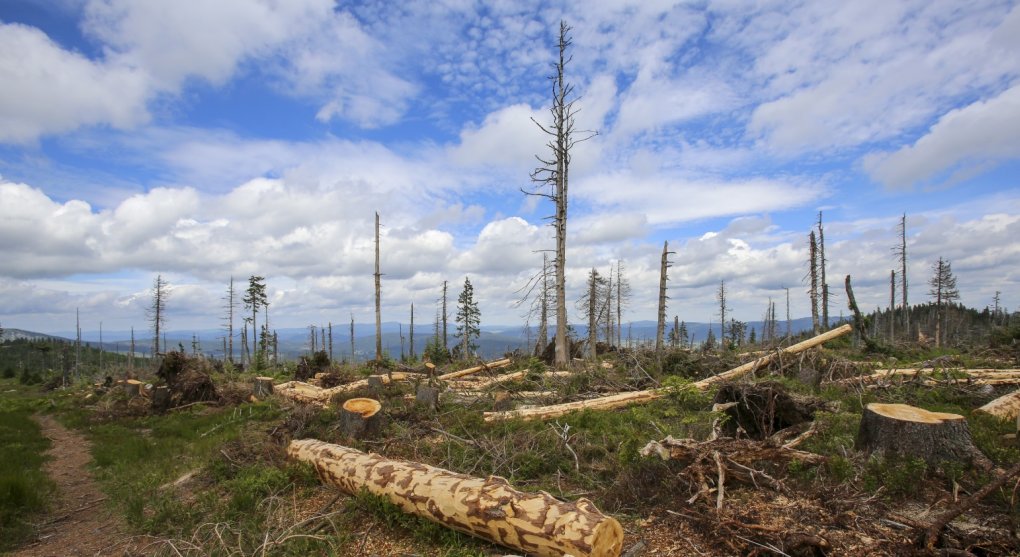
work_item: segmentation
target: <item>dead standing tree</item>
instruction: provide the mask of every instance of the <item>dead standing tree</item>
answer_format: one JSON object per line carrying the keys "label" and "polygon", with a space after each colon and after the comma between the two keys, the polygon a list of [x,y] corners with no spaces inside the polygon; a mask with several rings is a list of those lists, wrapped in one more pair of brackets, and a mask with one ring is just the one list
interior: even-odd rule
{"label": "dead standing tree", "polygon": [[826,278],[826,274],[827,260],[825,254],[824,229],[822,219],[822,211],[819,211],[817,224],[818,236],[818,264],[820,284],[821,310],[821,326],[823,330],[828,329],[830,324],[829,317],[829,289]]}
{"label": "dead standing tree", "polygon": [[170,287],[166,280],[163,279],[161,275],[157,275],[153,283],[152,294],[152,302],[148,309],[147,314],[150,323],[151,323],[154,334],[154,356],[158,356],[161,353],[160,348],[160,338],[161,330],[165,330],[165,320],[166,302],[170,292]]}
{"label": "dead standing tree", "polygon": [[817,252],[817,243],[814,231],[809,234],[809,267],[810,289],[809,293],[811,306],[812,322],[812,331],[815,336],[819,333],[819,304]]}
{"label": "dead standing tree", "polygon": [[668,241],[664,241],[663,251],[661,256],[658,307],[657,327],[655,349],[657,353],[661,353],[665,328],[666,312],[667,289],[666,284],[668,280],[668,268],[672,266],[669,261],[669,254],[674,253],[668,250]]}
{"label": "dead standing tree", "polygon": [[908,299],[907,262],[906,229],[906,217],[904,212],[901,218],[898,227],[900,243],[892,248],[893,252],[897,255],[901,266],[900,275],[902,286],[903,331],[904,338],[909,338],[910,332],[910,320]]}
{"label": "dead standing tree", "polygon": [[380,226],[379,221],[379,215],[376,211],[375,216],[375,264],[374,281],[375,303],[376,333],[376,352],[375,359],[378,364],[383,360],[381,332],[381,287],[379,233]]}
{"label": "dead standing tree", "polygon": [[[552,218],[556,242],[554,263],[555,267],[556,313],[555,364],[564,368],[569,362],[569,349],[566,332],[568,322],[567,317],[565,287],[567,211],[570,153],[576,143],[594,137],[595,132],[586,133],[580,140],[574,137],[575,129],[576,99],[573,94],[573,86],[565,81],[565,68],[572,58],[566,55],[572,41],[569,36],[570,28],[565,22],[561,22],[558,43],[558,61],[553,64],[554,74],[549,78],[552,82],[552,104],[550,109],[552,124],[544,125],[532,119],[541,131],[552,138],[547,145],[551,151],[550,158],[536,157],[541,165],[531,173],[531,181],[537,185],[533,191],[522,190],[525,194],[545,197],[555,204],[555,213]],[[543,190],[547,187],[551,190],[548,194]]]}

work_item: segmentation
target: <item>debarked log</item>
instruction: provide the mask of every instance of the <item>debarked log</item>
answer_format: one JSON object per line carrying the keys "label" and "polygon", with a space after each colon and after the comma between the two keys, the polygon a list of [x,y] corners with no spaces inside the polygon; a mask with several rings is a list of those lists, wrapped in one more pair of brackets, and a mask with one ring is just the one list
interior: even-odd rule
{"label": "debarked log", "polygon": [[999,419],[1011,420],[1015,418],[1020,420],[1020,389],[997,398],[978,408],[974,411],[998,417]]}
{"label": "debarked log", "polygon": [[483,479],[415,462],[395,460],[312,439],[293,440],[287,449],[290,457],[312,464],[322,480],[352,495],[364,489],[397,505],[403,510],[450,528],[517,550],[541,557],[618,557],[622,548],[623,530],[616,520],[603,514],[589,501],[583,498],[574,503],[561,502],[544,492],[530,493],[516,490],[503,478],[492,476]]}
{"label": "debarked log", "polygon": [[[543,407],[497,412],[486,412],[483,419],[488,422],[519,418],[527,420],[553,418],[572,412],[586,409],[597,410],[609,410],[652,401],[666,396],[669,392],[666,387],[618,394],[594,399],[571,402]],[[743,376],[767,365],[781,354],[796,354],[817,346],[827,341],[849,333],[852,329],[848,323],[844,325],[758,359],[714,376],[694,382],[692,385],[699,390],[705,390],[717,384]]]}

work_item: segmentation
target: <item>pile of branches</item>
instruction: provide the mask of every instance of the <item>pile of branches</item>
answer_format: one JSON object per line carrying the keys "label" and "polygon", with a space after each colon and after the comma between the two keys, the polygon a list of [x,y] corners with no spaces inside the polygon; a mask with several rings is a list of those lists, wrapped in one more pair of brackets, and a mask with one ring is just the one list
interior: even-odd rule
{"label": "pile of branches", "polygon": [[203,358],[191,357],[179,351],[166,354],[156,374],[166,384],[170,392],[170,400],[169,407],[175,407],[198,402],[219,401],[219,396],[209,373],[207,361]]}

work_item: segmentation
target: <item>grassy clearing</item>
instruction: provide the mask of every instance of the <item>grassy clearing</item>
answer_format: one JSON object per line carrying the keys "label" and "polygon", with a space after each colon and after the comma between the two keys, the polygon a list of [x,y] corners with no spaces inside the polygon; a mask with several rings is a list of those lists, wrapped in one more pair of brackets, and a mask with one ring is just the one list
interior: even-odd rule
{"label": "grassy clearing", "polygon": [[53,484],[42,469],[46,458],[44,454],[51,442],[43,436],[38,425],[31,417],[37,405],[35,400],[25,395],[24,389],[11,380],[1,380],[0,385],[0,416],[0,505],[0,551],[11,549],[31,535],[34,529],[29,521],[32,516],[45,509],[47,497],[53,491]]}

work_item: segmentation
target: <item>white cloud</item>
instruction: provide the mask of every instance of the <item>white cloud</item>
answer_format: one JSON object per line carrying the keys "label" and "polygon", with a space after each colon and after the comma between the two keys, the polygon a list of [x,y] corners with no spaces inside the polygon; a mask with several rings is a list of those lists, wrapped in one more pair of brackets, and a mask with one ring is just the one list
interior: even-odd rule
{"label": "white cloud", "polygon": [[824,185],[762,178],[752,178],[729,180],[707,177],[690,177],[661,173],[645,176],[622,171],[589,177],[577,183],[573,191],[581,198],[599,208],[631,211],[645,214],[650,224],[660,226],[713,217],[739,215],[781,210],[799,207],[823,197],[827,192]]}
{"label": "white cloud", "polygon": [[1010,158],[1020,158],[1020,85],[1016,85],[997,96],[948,112],[922,137],[912,145],[905,146],[892,153],[876,153],[864,157],[864,167],[872,177],[891,187],[903,188],[930,181],[950,171],[957,173],[983,169],[986,164]]}
{"label": "white cloud", "polygon": [[0,142],[23,143],[32,141],[41,135],[66,132],[84,125],[108,124],[118,128],[127,128],[148,120],[145,102],[151,92],[145,74],[134,69],[92,61],[77,53],[64,50],[37,29],[17,24],[0,24],[0,44],[4,45],[0,58]]}

